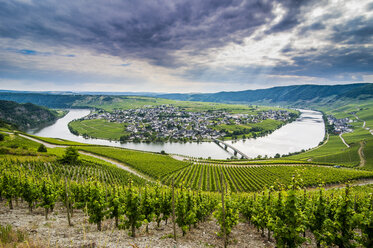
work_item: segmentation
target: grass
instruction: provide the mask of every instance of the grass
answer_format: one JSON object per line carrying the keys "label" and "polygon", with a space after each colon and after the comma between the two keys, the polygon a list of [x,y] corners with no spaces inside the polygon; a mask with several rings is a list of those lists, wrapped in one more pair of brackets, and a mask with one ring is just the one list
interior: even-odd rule
{"label": "grass", "polygon": [[3,141],[0,141],[0,146],[2,146],[12,148],[26,148],[30,150],[36,151],[40,145],[40,144],[34,141],[29,140],[17,135],[13,134],[8,134],[4,133],[4,137],[5,136]]}
{"label": "grass", "polygon": [[99,119],[92,119],[94,120],[73,121],[69,123],[69,127],[81,135],[103,139],[112,140],[118,140],[122,135],[129,134],[125,130],[124,124],[113,122],[109,122],[105,120]]}
{"label": "grass", "polygon": [[329,138],[328,142],[324,145],[317,149],[312,150],[304,152],[299,154],[286,157],[286,159],[302,160],[306,160],[315,158],[316,157],[326,156],[332,154],[339,153],[345,151],[347,148],[343,143],[339,137],[338,135],[330,135]]}
{"label": "grass", "polygon": [[52,138],[46,137],[42,137],[28,134],[24,133],[21,134],[40,140],[51,144],[59,145],[70,146],[90,146],[90,144],[81,143],[67,140],[61,139]]}
{"label": "grass", "polygon": [[26,232],[20,229],[15,229],[10,225],[4,225],[0,224],[0,247],[5,248],[12,248],[16,247],[19,248],[35,248],[44,247],[46,246],[36,242],[29,238]]}

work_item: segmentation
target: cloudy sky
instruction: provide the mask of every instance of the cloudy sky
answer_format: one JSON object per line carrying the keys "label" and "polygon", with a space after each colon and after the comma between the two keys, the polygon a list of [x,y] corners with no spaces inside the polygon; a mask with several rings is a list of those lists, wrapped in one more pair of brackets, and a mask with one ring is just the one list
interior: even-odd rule
{"label": "cloudy sky", "polygon": [[153,0],[146,1],[130,0],[76,0],[72,1],[50,0],[0,0],[0,89],[29,90],[112,91],[181,92],[213,92],[225,90],[243,90],[295,84],[332,84],[366,82],[373,82],[373,0],[280,0],[276,1],[258,0]]}

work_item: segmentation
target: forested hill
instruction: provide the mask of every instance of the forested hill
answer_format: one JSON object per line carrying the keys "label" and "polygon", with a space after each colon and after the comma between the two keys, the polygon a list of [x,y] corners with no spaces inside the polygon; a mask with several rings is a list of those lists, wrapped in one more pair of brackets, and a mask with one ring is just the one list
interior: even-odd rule
{"label": "forested hill", "polygon": [[241,103],[285,104],[303,106],[301,105],[319,104],[329,102],[334,102],[342,100],[362,100],[373,99],[373,84],[349,84],[345,85],[301,85],[277,87],[266,89],[240,91],[224,92],[205,94],[169,94],[159,95],[159,97],[176,100],[193,101],[224,102]]}
{"label": "forested hill", "polygon": [[56,111],[47,109],[47,108],[39,106],[29,103],[21,104],[11,101],[6,101],[0,100],[0,123],[7,123],[12,124],[22,130],[25,130],[29,128],[36,128],[41,127],[49,123],[54,121],[58,118],[58,114]]}
{"label": "forested hill", "polygon": [[[261,104],[264,105],[276,105],[304,107],[309,107],[328,104],[344,104],[348,102],[373,99],[373,84],[347,84],[345,85],[301,85],[277,87],[266,89],[211,93],[189,94],[162,94],[156,95],[156,97],[174,100],[212,102]],[[24,103],[28,102],[39,105],[51,108],[90,108],[94,107],[98,108],[108,105],[116,107],[123,106],[123,103],[143,102],[151,104],[157,101],[154,97],[154,93],[143,93],[148,97],[121,95],[118,92],[112,95],[109,93],[92,92],[92,95],[87,94],[56,92],[50,93],[46,92],[42,93],[19,92],[13,91],[0,91],[0,100],[4,100],[15,101],[19,103]]]}

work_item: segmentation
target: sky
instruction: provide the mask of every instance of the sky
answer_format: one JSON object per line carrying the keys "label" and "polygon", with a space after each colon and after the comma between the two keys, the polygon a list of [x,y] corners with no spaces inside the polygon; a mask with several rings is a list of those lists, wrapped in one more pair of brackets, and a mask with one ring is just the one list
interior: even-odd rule
{"label": "sky", "polygon": [[58,91],[161,92],[207,92],[232,91],[300,84],[337,84],[373,82],[373,0],[280,0],[276,1],[260,0],[143,0],[85,0],[64,1],[58,0],[0,0],[0,89],[13,90]]}

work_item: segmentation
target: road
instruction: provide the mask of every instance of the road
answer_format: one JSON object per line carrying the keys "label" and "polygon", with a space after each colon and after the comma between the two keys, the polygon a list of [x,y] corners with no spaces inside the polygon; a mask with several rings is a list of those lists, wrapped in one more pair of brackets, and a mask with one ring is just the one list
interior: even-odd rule
{"label": "road", "polygon": [[360,159],[360,163],[359,167],[364,167],[366,162],[365,157],[363,151],[365,145],[364,141],[360,141],[360,147],[358,151],[358,152]]}
{"label": "road", "polygon": [[343,143],[349,148],[350,146],[347,144],[342,136],[342,132],[339,136]]}

